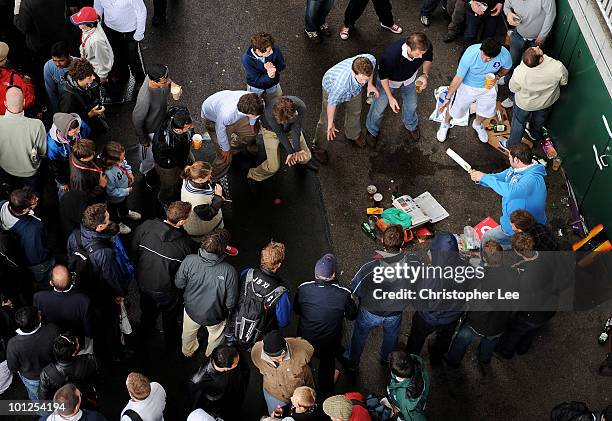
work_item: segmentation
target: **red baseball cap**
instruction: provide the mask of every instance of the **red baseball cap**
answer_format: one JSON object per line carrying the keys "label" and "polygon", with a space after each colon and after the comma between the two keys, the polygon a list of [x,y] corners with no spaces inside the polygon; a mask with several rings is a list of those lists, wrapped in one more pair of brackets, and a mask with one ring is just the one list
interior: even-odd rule
{"label": "red baseball cap", "polygon": [[92,7],[83,7],[76,13],[71,16],[70,15],[70,19],[73,24],[77,26],[83,24],[92,24],[98,22],[98,16],[96,10]]}

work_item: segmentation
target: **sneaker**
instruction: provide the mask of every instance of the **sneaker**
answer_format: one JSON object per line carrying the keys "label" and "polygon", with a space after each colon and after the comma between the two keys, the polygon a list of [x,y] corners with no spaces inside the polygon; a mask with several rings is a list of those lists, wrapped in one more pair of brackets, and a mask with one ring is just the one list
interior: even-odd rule
{"label": "sneaker", "polygon": [[448,132],[450,128],[450,125],[445,123],[441,123],[439,128],[436,134],[436,137],[439,142],[443,142],[446,140]]}
{"label": "sneaker", "polygon": [[527,135],[531,141],[536,141],[536,139],[531,132],[528,125],[530,124],[528,122],[527,125],[524,130]]}
{"label": "sneaker", "polygon": [[142,218],[141,214],[135,211],[129,210],[127,217],[132,220],[137,221],[138,221]]}
{"label": "sneaker", "polygon": [[429,16],[421,15],[420,18],[421,23],[426,27],[429,27],[430,25],[430,20]]}
{"label": "sneaker", "polygon": [[506,84],[505,77],[506,76],[503,76],[498,80],[497,85],[502,86]]}
{"label": "sneaker", "polygon": [[119,227],[120,231],[119,231],[121,235],[126,235],[131,233],[132,229],[123,223],[119,223]]}
{"label": "sneaker", "polygon": [[383,28],[388,30],[393,33],[398,34],[402,33],[403,31],[403,30],[399,25],[395,24],[394,23],[391,27],[383,25],[381,22],[380,25]]}
{"label": "sneaker", "polygon": [[322,42],[322,41],[319,35],[316,31],[313,32],[305,31],[305,33],[309,40],[310,41],[316,44],[318,44]]}
{"label": "sneaker", "polygon": [[347,40],[349,37],[349,28],[342,26],[339,34],[341,39],[343,40]]}
{"label": "sneaker", "polygon": [[328,24],[326,23],[322,24],[319,29],[321,34],[327,37],[330,37],[332,34],[332,32]]}
{"label": "sneaker", "polygon": [[503,108],[509,108],[513,107],[513,102],[510,98],[506,98],[501,104]]}
{"label": "sneaker", "polygon": [[366,141],[367,146],[369,146],[371,148],[375,148],[378,140],[377,136],[372,135],[369,131],[366,131],[365,141]]}
{"label": "sneaker", "polygon": [[507,143],[508,139],[502,136],[498,136],[498,142],[500,147],[507,150],[508,148]]}
{"label": "sneaker", "polygon": [[483,143],[488,143],[488,135],[485,128],[484,128],[482,124],[480,124],[477,126],[473,123],[472,122],[472,127],[477,133],[479,140]]}

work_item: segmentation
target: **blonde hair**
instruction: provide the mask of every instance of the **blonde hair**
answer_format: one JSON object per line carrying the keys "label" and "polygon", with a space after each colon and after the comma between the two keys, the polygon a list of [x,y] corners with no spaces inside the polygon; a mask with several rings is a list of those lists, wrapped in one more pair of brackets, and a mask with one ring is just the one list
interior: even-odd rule
{"label": "blonde hair", "polygon": [[315,390],[310,387],[306,386],[301,386],[294,389],[293,396],[301,407],[308,408],[312,407],[316,401],[316,394]]}
{"label": "blonde hair", "polygon": [[272,241],[262,249],[261,253],[260,262],[260,266],[265,269],[270,270],[274,270],[278,265],[278,264],[282,263],[285,257],[285,245],[282,243]]}
{"label": "blonde hair", "polygon": [[148,378],[142,374],[137,372],[132,372],[128,374],[126,382],[127,388],[130,395],[136,399],[141,400],[145,399],[149,396],[151,392],[151,388],[150,383]]}
{"label": "blonde hair", "polygon": [[188,180],[193,180],[201,178],[205,178],[209,176],[212,172],[212,167],[209,163],[201,161],[197,161],[192,164],[185,167],[181,174],[181,178]]}

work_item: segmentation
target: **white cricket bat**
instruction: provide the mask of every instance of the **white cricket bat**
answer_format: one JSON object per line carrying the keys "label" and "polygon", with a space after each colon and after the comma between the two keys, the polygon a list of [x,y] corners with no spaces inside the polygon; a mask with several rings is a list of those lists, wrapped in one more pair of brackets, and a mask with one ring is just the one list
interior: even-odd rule
{"label": "white cricket bat", "polygon": [[470,172],[472,169],[471,165],[464,160],[463,158],[450,148],[446,149],[446,154],[464,169],[465,171]]}

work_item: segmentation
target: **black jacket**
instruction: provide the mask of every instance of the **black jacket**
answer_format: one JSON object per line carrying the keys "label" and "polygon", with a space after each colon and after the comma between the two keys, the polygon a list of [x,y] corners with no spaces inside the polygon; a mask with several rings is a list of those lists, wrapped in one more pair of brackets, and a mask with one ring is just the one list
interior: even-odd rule
{"label": "black jacket", "polygon": [[169,292],[176,291],[174,284],[175,275],[180,265],[186,256],[195,252],[198,246],[186,233],[183,229],[178,229],[159,219],[145,221],[135,229],[131,245],[133,253],[136,257],[136,279],[141,290],[149,292]]}
{"label": "black jacket", "polygon": [[249,379],[249,364],[241,357],[239,365],[235,369],[223,372],[218,372],[214,368],[211,360],[205,361],[198,371],[190,380],[188,384],[189,397],[191,405],[191,409],[202,408],[210,414],[225,419],[229,419],[232,414],[236,413],[236,409],[241,407],[245,397]]}
{"label": "black jacket", "polygon": [[48,55],[52,45],[57,42],[68,40],[66,9],[66,5],[65,0],[22,0],[18,14],[14,19],[15,26],[25,35],[27,47],[31,50],[44,56]]}
{"label": "black jacket", "polygon": [[60,333],[59,328],[53,324],[43,324],[35,333],[29,334],[18,334],[9,340],[7,346],[7,363],[8,369],[14,373],[18,372],[28,379],[35,380],[39,379],[41,371],[45,366],[53,361],[52,345],[54,340]]}
{"label": "black jacket", "polygon": [[331,281],[315,280],[303,283],[298,287],[294,302],[294,310],[300,317],[297,335],[311,342],[327,342],[340,341],[342,336],[343,319],[354,320],[357,314],[357,306],[351,295],[350,290],[340,286],[335,282]]}
{"label": "black jacket", "polygon": [[105,246],[93,252],[89,257],[92,267],[93,273],[96,279],[87,280],[88,284],[83,286],[84,290],[88,291],[92,300],[103,300],[109,296],[116,297],[126,297],[128,286],[115,259],[115,253],[113,247],[113,239],[107,234],[93,231],[81,226],[81,230],[75,230],[68,239],[68,255],[79,249],[75,235],[80,235],[83,247],[87,247],[94,243],[101,243]]}
{"label": "black jacket", "polygon": [[87,114],[96,106],[101,104],[101,94],[99,84],[94,84],[87,89],[81,89],[67,72],[63,78],[64,80],[63,89],[60,93],[59,104],[59,111],[65,113],[76,113],[91,127],[90,123],[92,119]]}
{"label": "black jacket", "polygon": [[73,361],[67,362],[53,362],[44,367],[40,376],[39,395],[39,399],[44,400],[52,400],[55,393],[58,389],[67,383],[74,383],[79,389],[85,398],[96,398],[95,384],[98,380],[99,372],[97,360],[92,354],[85,354],[83,355],[77,355]]}
{"label": "black jacket", "polygon": [[76,287],[72,286],[66,291],[46,290],[35,293],[33,299],[33,305],[39,309],[42,313],[44,320],[55,324],[65,331],[69,330],[79,335],[80,343],[83,344],[84,337],[93,338],[94,319],[90,302],[90,298]]}
{"label": "black jacket", "polygon": [[165,169],[169,169],[178,167],[182,169],[188,164],[191,143],[191,138],[193,134],[193,130],[180,135],[175,133],[171,126],[172,118],[181,107],[174,107],[169,110],[165,120],[155,133],[153,138],[152,149],[154,160],[156,164]]}

